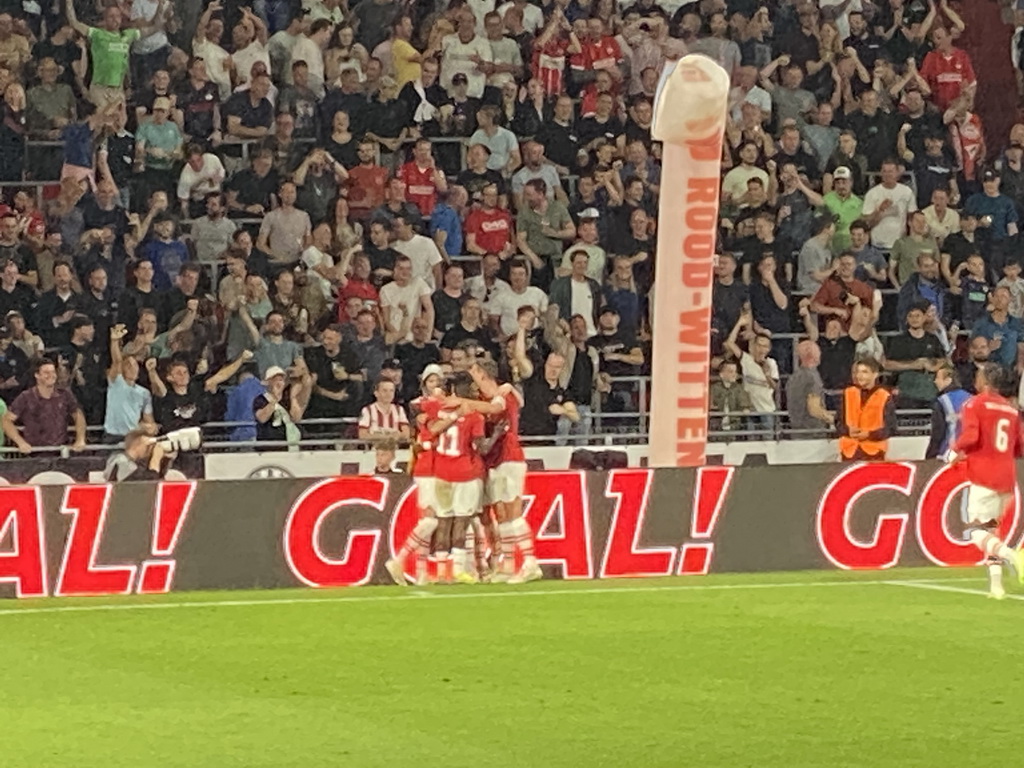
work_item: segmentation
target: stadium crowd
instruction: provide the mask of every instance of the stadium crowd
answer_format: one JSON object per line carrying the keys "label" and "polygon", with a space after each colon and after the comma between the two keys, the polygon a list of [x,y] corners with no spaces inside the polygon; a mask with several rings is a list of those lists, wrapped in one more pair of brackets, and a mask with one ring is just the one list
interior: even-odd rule
{"label": "stadium crowd", "polygon": [[834,392],[848,384],[854,358],[875,358],[891,378],[901,408],[931,408],[937,396],[933,373],[953,358],[966,385],[972,365],[990,359],[1017,369],[1024,295],[1017,241],[1024,190],[1024,126],[1017,126],[997,164],[989,165],[985,130],[972,108],[977,74],[955,40],[965,24],[948,1],[702,0],[667,9],[652,0],[622,6],[614,0],[398,2],[394,0],[210,2],[190,25],[168,1],[71,2],[61,7],[7,8],[0,15],[0,183],[10,183],[0,215],[0,384],[6,438],[18,448],[85,443],[89,426],[113,443],[135,429],[172,430],[221,420],[237,424],[231,438],[297,442],[302,436],[405,437],[409,429],[405,407],[429,373],[464,370],[486,356],[524,390],[522,433],[556,438],[591,433],[597,413],[606,427],[636,433],[650,362],[649,306],[656,253],[660,145],[651,139],[652,101],[663,64],[691,51],[711,56],[733,74],[724,157],[720,244],[714,295],[712,409],[715,429],[775,428],[784,409],[792,428],[819,432],[833,422]]}

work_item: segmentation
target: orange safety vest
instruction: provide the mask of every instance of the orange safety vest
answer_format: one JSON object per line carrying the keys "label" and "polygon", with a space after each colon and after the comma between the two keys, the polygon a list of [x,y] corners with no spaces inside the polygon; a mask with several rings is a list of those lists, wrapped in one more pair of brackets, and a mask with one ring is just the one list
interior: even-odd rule
{"label": "orange safety vest", "polygon": [[[881,429],[885,426],[885,407],[890,397],[890,392],[880,388],[870,395],[866,403],[862,403],[861,389],[851,385],[844,390],[844,419],[847,427],[861,429],[870,432]],[[888,440],[875,441],[871,440],[858,440],[848,435],[839,438],[839,445],[842,456],[846,459],[853,459],[859,449],[869,456],[879,456],[885,453],[888,447]]]}

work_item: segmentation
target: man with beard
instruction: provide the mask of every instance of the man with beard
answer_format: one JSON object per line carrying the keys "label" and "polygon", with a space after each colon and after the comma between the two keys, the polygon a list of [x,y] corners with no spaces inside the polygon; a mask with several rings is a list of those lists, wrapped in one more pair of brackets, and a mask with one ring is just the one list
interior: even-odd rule
{"label": "man with beard", "polygon": [[364,378],[360,360],[354,349],[348,344],[343,342],[343,328],[338,325],[331,325],[322,332],[321,346],[310,348],[306,354],[308,369],[316,378],[309,406],[310,418],[336,418],[356,415],[359,409]]}
{"label": "man with beard", "polygon": [[967,351],[968,357],[956,365],[956,372],[958,380],[963,383],[964,390],[976,395],[975,380],[977,372],[983,365],[989,361],[990,355],[989,340],[982,336],[974,336],[969,343]]}
{"label": "man with beard", "polygon": [[[106,350],[96,339],[96,325],[87,315],[76,314],[70,324],[72,329],[70,343],[59,352],[70,372],[71,390],[81,405],[88,425],[98,425],[103,423],[105,407],[107,383],[106,370]],[[109,324],[105,330],[109,336]]]}

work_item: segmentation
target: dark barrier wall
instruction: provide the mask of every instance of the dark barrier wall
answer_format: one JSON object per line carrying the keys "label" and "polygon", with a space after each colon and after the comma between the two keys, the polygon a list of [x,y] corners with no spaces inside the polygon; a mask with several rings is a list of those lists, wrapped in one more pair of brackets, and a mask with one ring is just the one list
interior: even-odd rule
{"label": "dark barrier wall", "polygon": [[[618,470],[607,473],[547,472],[528,476],[527,519],[537,534],[537,553],[549,578],[586,578],[834,568],[882,569],[896,565],[965,565],[979,563],[979,551],[961,541],[960,502],[964,469],[936,464],[882,463],[845,466]],[[407,477],[300,480],[197,481],[177,483],[0,488],[0,596],[89,595],[168,592],[172,590],[235,589],[389,583],[382,565],[416,523],[415,493]],[[1017,534],[1019,501],[1004,522],[1004,533]]]}

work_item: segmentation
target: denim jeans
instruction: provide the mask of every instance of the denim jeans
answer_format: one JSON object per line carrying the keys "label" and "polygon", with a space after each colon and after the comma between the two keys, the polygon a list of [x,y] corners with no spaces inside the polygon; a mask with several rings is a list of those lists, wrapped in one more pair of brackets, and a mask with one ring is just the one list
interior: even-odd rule
{"label": "denim jeans", "polygon": [[[561,439],[556,439],[555,444],[558,446],[564,446],[570,443],[565,438],[570,435],[579,436],[591,435],[593,418],[591,408],[584,405],[577,405],[577,409],[579,413],[580,417],[579,421],[574,423],[564,416],[559,417],[556,428],[556,435]],[[572,445],[579,445],[573,441]]]}

